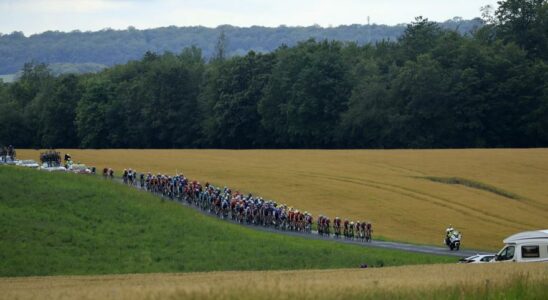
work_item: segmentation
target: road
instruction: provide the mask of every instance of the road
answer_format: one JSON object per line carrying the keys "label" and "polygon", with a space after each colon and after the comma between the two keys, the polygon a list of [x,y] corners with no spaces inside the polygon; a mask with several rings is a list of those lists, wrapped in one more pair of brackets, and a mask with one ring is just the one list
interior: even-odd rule
{"label": "road", "polygon": [[[237,224],[249,228],[256,230],[284,235],[316,240],[323,240],[332,242],[350,244],[365,247],[370,247],[387,249],[398,250],[409,252],[422,253],[436,255],[441,255],[459,257],[459,258],[471,256],[477,254],[487,254],[487,252],[465,248],[458,251],[452,251],[445,247],[441,247],[425,245],[418,245],[398,242],[382,241],[378,241],[374,240],[367,243],[354,240],[349,240],[342,238],[337,238],[318,235],[316,231],[311,234],[291,231],[284,231],[266,227],[246,224],[240,224],[228,219],[223,221]],[[182,202],[177,201],[177,203],[195,210],[205,215],[216,218],[217,217],[193,205],[190,205],[184,201]],[[163,198],[171,201],[172,200],[164,196]],[[137,186],[133,186],[137,189],[143,191]],[[118,182],[123,183],[119,179]],[[161,195],[157,195],[158,197],[162,197]]]}

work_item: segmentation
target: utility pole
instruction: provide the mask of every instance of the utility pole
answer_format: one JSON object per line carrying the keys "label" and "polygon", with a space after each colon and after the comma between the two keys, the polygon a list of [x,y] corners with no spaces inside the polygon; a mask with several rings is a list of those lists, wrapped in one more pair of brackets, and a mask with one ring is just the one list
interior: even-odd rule
{"label": "utility pole", "polygon": [[371,39],[371,29],[370,20],[370,16],[367,16],[367,43],[371,43],[372,42]]}

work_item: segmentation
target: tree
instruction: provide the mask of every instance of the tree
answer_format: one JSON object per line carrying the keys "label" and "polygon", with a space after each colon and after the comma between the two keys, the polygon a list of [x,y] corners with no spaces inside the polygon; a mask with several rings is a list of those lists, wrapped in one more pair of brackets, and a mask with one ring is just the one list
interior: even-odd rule
{"label": "tree", "polygon": [[222,30],[217,39],[216,46],[215,44],[214,60],[218,61],[222,61],[226,59],[227,55],[228,41],[224,30]]}
{"label": "tree", "polygon": [[399,109],[399,114],[404,117],[401,121],[396,122],[391,134],[401,143],[414,148],[419,147],[434,147],[438,144],[445,148],[443,134],[451,125],[448,121],[447,105],[446,100],[448,87],[447,74],[441,65],[428,54],[422,54],[417,57],[417,61],[407,61],[404,67],[400,69],[397,76],[393,82],[394,97],[397,99],[395,103]]}
{"label": "tree", "polygon": [[360,63],[357,67],[358,71],[358,82],[354,87],[348,105],[348,110],[343,113],[338,138],[340,144],[347,147],[372,148],[376,148],[389,147],[392,142],[387,137],[390,121],[396,114],[390,104],[391,103],[390,92],[388,88],[388,75],[382,74],[379,67],[375,61],[371,59]]}
{"label": "tree", "polygon": [[548,1],[544,0],[507,0],[498,2],[499,6],[495,14],[498,21],[497,30],[501,37],[507,42],[512,41],[516,43],[528,52],[531,57],[548,58]]}
{"label": "tree", "polygon": [[198,100],[201,90],[204,71],[204,62],[199,49],[193,47],[185,49],[181,55],[177,56],[167,53],[157,60],[147,65],[147,70],[142,81],[143,91],[143,100],[141,104],[143,118],[142,122],[147,125],[144,129],[148,147],[163,148],[182,147],[186,148],[193,147],[200,136],[200,111],[198,105]]}
{"label": "tree", "polygon": [[426,18],[421,17],[417,17],[414,22],[408,25],[403,35],[399,39],[399,44],[403,52],[404,58],[405,60],[414,59],[418,56],[429,52],[436,45],[438,37],[442,36],[443,30],[435,23],[430,21]]}
{"label": "tree", "polygon": [[342,55],[342,45],[337,42],[317,42],[310,40],[290,49],[281,49],[276,53],[279,59],[273,69],[273,73],[265,91],[264,96],[259,103],[259,111],[262,117],[263,126],[274,133],[280,145],[295,147],[332,147],[341,113],[347,109],[347,103],[351,88],[347,70],[349,66],[345,65]]}
{"label": "tree", "polygon": [[42,148],[57,148],[59,147],[68,148],[78,147],[78,139],[74,122],[76,115],[76,107],[81,97],[81,90],[79,84],[79,79],[74,75],[68,75],[60,78],[54,83],[53,91],[48,97],[39,113],[40,119],[39,135],[41,136],[41,144]]}
{"label": "tree", "polygon": [[29,129],[25,121],[22,108],[11,96],[10,85],[3,83],[0,79],[0,145],[13,145],[16,147],[24,147],[31,144],[31,136],[29,133]]}
{"label": "tree", "polygon": [[41,115],[44,109],[44,105],[50,100],[48,98],[51,93],[54,81],[54,78],[45,64],[32,62],[26,64],[20,77],[10,88],[13,99],[21,109],[24,121],[18,126],[24,126],[28,129],[26,130],[28,144],[24,145],[30,147],[39,147],[41,139],[40,130],[41,120]]}
{"label": "tree", "polygon": [[106,148],[111,146],[108,139],[109,132],[112,128],[108,125],[114,125],[115,121],[107,118],[107,110],[109,107],[109,102],[114,98],[114,89],[110,81],[107,78],[98,77],[92,78],[85,82],[86,87],[78,104],[76,110],[76,117],[75,121],[80,142],[80,146],[84,148]]}
{"label": "tree", "polygon": [[212,146],[226,148],[240,148],[259,147],[267,143],[265,133],[260,122],[261,118],[257,108],[258,102],[263,95],[264,88],[268,81],[274,59],[274,55],[259,55],[251,52],[244,57],[237,57],[220,65],[215,77],[210,80],[209,108],[206,116],[205,127],[206,138]]}

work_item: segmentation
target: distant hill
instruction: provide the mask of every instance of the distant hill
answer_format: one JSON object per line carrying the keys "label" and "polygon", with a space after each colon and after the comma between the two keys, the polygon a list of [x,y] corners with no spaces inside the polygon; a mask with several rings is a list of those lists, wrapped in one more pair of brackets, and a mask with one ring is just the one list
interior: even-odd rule
{"label": "distant hill", "polygon": [[[269,52],[283,45],[294,46],[297,42],[312,38],[356,42],[360,45],[381,40],[396,40],[403,32],[407,25],[403,24],[393,26],[381,25],[354,25],[324,28],[319,26],[297,27],[281,26],[274,28],[256,26],[244,28],[227,25],[211,28],[199,26],[193,27],[177,27],[173,26],[153,29],[140,30],[130,27],[125,30],[115,30],[109,29],[93,32],[72,31],[68,33],[56,31],[50,31],[26,37],[22,32],[0,35],[0,74],[13,74],[20,70],[25,62],[35,61],[50,64],[96,64],[110,66],[141,58],[146,51],[162,53],[168,51],[179,53],[184,47],[195,46],[202,49],[204,55],[207,59],[213,55],[218,36],[224,31],[228,40],[227,50],[229,55],[237,55],[244,54],[251,50],[258,52]],[[470,32],[482,25],[481,19],[465,20],[458,17],[440,24],[443,28],[456,30],[463,34]]]}
{"label": "distant hill", "polygon": [[99,72],[108,67],[108,66],[102,64],[94,63],[53,63],[48,65],[48,67],[55,76],[63,74],[76,74],[95,73]]}
{"label": "distant hill", "polygon": [[[57,76],[64,74],[83,74],[96,73],[108,67],[108,66],[100,64],[94,63],[52,63],[47,65],[52,75]],[[21,70],[12,74],[8,74],[0,75],[0,80],[6,83],[11,83],[19,79],[23,71]]]}

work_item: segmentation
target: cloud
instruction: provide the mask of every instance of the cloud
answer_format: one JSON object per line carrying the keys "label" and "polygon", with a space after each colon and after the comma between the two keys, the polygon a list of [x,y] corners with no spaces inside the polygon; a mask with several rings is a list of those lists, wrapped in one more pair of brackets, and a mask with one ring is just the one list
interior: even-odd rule
{"label": "cloud", "polygon": [[108,27],[122,29],[131,25],[141,29],[164,26],[191,26],[200,25],[212,27],[223,24],[229,24],[237,26],[250,26],[254,25],[271,26],[285,25],[292,26],[303,26],[318,24],[323,26],[360,23],[365,24],[369,15],[373,23],[390,25],[411,22],[415,16],[421,15],[435,21],[442,21],[458,16],[465,18],[479,17],[479,7],[488,4],[496,4],[496,0],[383,0],[254,0],[0,0],[0,31],[5,33],[20,29],[28,34],[52,30],[70,31],[75,29],[84,30],[96,30]]}
{"label": "cloud", "polygon": [[0,9],[8,9],[12,11],[16,11],[28,13],[58,14],[65,13],[94,13],[103,12],[128,8],[133,5],[136,1],[126,0],[20,0],[16,1],[9,0],[0,2]]}

